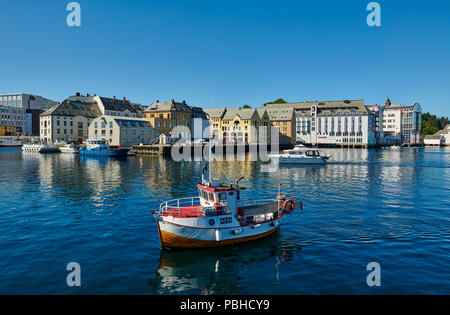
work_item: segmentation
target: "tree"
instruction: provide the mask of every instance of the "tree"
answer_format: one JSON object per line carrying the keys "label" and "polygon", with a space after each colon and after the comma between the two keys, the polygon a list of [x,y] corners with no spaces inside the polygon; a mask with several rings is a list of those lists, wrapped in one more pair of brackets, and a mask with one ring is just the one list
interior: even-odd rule
{"label": "tree", "polygon": [[287,103],[284,99],[280,98],[276,100],[270,103],[276,104]]}
{"label": "tree", "polygon": [[251,109],[251,106],[246,104],[245,105],[244,104],[242,108],[245,109]]}
{"label": "tree", "polygon": [[437,117],[436,115],[432,115],[429,113],[424,113],[422,116],[422,125],[421,136],[423,137],[437,133],[438,131],[443,129],[446,125],[450,123],[450,120],[446,117]]}

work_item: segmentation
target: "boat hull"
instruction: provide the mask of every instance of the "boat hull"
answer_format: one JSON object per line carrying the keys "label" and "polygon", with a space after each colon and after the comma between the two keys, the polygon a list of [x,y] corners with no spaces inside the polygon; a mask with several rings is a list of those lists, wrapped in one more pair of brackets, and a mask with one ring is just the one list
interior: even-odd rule
{"label": "boat hull", "polygon": [[[175,224],[163,221],[157,221],[158,230],[160,239],[161,247],[167,249],[183,249],[208,248],[226,246],[260,239],[268,236],[277,231],[280,226],[278,220],[271,221],[253,226],[238,227],[232,228],[209,229],[185,226]],[[237,230],[242,230],[242,234],[238,235],[232,233]],[[218,239],[218,234],[220,235],[219,240]]]}
{"label": "boat hull", "polygon": [[325,160],[321,158],[293,158],[279,157],[279,164],[325,164]]}
{"label": "boat hull", "polygon": [[127,149],[120,149],[114,150],[116,149],[106,150],[90,150],[83,148],[79,151],[80,156],[81,155],[88,156],[103,156],[107,157],[122,156],[127,156],[129,150]]}

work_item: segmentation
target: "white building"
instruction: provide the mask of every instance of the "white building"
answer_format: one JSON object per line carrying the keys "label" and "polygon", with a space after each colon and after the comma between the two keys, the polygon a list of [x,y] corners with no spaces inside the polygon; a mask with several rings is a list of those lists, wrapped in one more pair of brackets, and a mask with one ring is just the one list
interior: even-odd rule
{"label": "white building", "polygon": [[416,144],[420,143],[421,121],[422,109],[419,103],[412,105],[391,104],[389,97],[383,109],[383,118],[382,129],[383,137],[381,140],[382,144],[388,144],[397,141],[397,144]]}
{"label": "white building", "polygon": [[143,144],[149,144],[150,140],[154,139],[155,135],[154,129],[148,121],[144,119],[131,117],[103,115],[94,119],[93,119],[89,127],[89,139],[98,139],[107,140],[109,145],[114,146],[119,146],[128,147],[142,143]]}
{"label": "white building", "polygon": [[425,136],[424,140],[424,144],[428,146],[441,146],[443,145],[450,146],[450,124],[448,124],[444,129],[439,131],[435,134],[433,135]]}
{"label": "white building", "polygon": [[121,117],[136,117],[136,113],[133,105],[127,99],[117,100],[115,97],[109,98],[88,95],[84,96],[79,93],[68,98],[62,102],[54,106],[40,116],[40,137],[44,142],[51,143],[63,140],[77,140],[81,142],[88,137],[89,125],[93,119],[103,115],[107,115]]}
{"label": "white building", "polygon": [[294,107],[296,115],[296,136],[297,142],[314,145],[335,146],[373,146],[377,144],[375,115],[365,106],[363,100],[347,100],[343,101],[305,102],[294,103],[274,104],[264,104],[262,108],[271,108]]}

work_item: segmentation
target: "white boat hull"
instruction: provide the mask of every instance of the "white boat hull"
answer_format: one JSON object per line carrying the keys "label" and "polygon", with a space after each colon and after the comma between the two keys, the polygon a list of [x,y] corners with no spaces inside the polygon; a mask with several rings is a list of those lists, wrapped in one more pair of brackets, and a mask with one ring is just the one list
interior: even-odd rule
{"label": "white boat hull", "polygon": [[[278,230],[280,224],[278,219],[271,221],[253,225],[243,226],[223,226],[205,227],[210,223],[205,223],[211,220],[220,220],[220,217],[191,219],[180,219],[169,217],[163,219],[157,220],[158,229],[162,248],[193,248],[216,247],[225,246],[259,239],[267,236]],[[197,226],[187,225],[187,224],[194,224]],[[203,219],[205,222],[198,222]]]}

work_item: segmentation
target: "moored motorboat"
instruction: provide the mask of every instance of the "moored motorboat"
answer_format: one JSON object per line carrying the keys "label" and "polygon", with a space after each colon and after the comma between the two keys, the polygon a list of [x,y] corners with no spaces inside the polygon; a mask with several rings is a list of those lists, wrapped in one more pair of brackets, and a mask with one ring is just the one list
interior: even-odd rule
{"label": "moored motorboat", "polygon": [[73,154],[78,154],[79,152],[79,146],[77,144],[71,143],[72,144],[67,144],[59,148],[59,149],[62,153]]}
{"label": "moored motorboat", "polygon": [[119,156],[127,156],[129,149],[125,149],[119,148],[118,149],[112,148],[108,145],[106,140],[88,139],[85,146],[81,147],[79,150],[79,155],[96,156],[104,156],[108,157]]}
{"label": "moored motorboat", "polygon": [[312,148],[308,148],[302,145],[296,145],[293,149],[289,150],[285,150],[282,154],[273,154],[269,156],[273,159],[278,160],[278,163],[285,164],[325,164],[331,157],[331,155],[321,155],[319,150]]}

